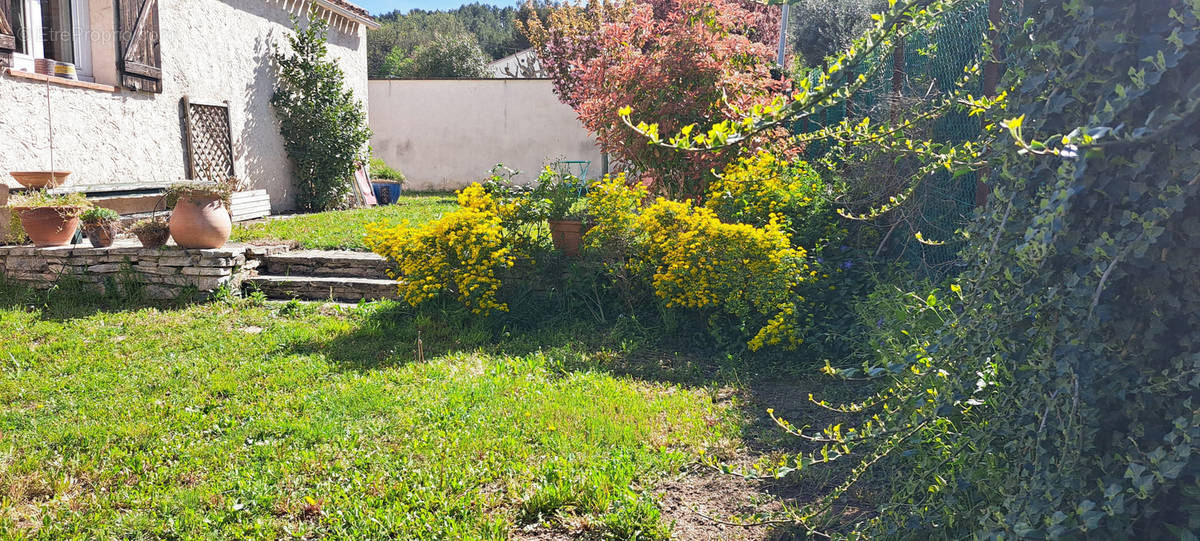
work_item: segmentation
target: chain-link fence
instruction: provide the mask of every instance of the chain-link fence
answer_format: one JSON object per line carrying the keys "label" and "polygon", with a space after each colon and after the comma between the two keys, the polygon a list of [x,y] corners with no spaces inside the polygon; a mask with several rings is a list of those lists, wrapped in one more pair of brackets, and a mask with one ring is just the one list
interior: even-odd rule
{"label": "chain-link fence", "polygon": [[[853,120],[869,116],[876,124],[922,112],[935,99],[949,94],[963,78],[964,68],[981,60],[988,26],[988,2],[980,0],[949,14],[934,28],[908,36],[901,47],[877,53],[859,72],[871,74],[866,85],[846,103],[826,110],[816,117],[803,120],[793,128],[798,133],[809,132],[821,126],[833,125],[846,118]],[[943,171],[923,179],[908,201],[875,222],[879,229],[878,253],[910,264],[914,270],[934,278],[953,272],[961,242],[955,232],[969,221],[973,212],[978,177],[974,174],[955,177]],[[914,165],[889,154],[839,160],[837,167],[855,195],[863,202],[885,200],[908,186]],[[952,111],[920,127],[913,137],[955,143],[978,137],[981,129],[980,120],[961,112]],[[805,152],[809,160],[832,155],[827,141],[809,144]],[[978,96],[983,88],[967,88]],[[918,231],[927,242],[916,240]]]}

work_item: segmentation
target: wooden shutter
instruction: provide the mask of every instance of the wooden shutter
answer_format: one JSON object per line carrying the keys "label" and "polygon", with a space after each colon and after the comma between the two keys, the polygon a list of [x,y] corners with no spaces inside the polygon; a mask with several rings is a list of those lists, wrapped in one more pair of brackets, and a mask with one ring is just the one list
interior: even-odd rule
{"label": "wooden shutter", "polygon": [[12,62],[12,54],[16,47],[15,32],[10,22],[16,19],[9,13],[12,4],[7,0],[0,0],[0,68],[11,66]]}
{"label": "wooden shutter", "polygon": [[117,0],[117,14],[118,18],[121,83],[124,87],[134,90],[162,93],[162,80],[158,0]]}

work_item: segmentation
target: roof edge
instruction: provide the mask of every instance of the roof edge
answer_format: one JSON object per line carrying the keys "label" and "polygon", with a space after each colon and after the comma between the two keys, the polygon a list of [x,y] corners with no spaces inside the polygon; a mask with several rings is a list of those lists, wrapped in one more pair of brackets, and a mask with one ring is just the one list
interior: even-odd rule
{"label": "roof edge", "polygon": [[315,0],[316,4],[341,16],[364,25],[369,29],[378,29],[383,26],[364,9],[360,7],[343,0]]}

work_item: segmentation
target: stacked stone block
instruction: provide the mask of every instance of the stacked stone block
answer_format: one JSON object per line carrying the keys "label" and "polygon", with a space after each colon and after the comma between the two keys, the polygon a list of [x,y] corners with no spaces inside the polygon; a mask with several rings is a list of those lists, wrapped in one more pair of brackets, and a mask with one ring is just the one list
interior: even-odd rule
{"label": "stacked stone block", "polygon": [[257,270],[266,255],[287,251],[285,246],[261,246],[229,245],[221,249],[189,250],[173,246],[151,249],[142,248],[135,240],[123,240],[106,249],[87,246],[36,248],[29,246],[0,246],[0,271],[8,280],[47,289],[68,275],[102,293],[109,284],[139,284],[147,297],[155,299],[174,299],[185,293],[208,295],[224,286],[237,291],[246,279],[257,274]]}

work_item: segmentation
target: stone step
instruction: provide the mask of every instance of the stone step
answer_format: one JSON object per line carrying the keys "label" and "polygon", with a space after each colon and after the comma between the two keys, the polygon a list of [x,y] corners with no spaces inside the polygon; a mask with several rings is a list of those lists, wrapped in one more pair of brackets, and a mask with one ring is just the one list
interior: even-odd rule
{"label": "stone step", "polygon": [[265,273],[282,276],[322,276],[355,277],[383,279],[389,278],[386,271],[391,267],[382,256],[370,253],[347,251],[301,250],[269,255],[265,258],[266,264]]}
{"label": "stone step", "polygon": [[399,298],[397,283],[393,280],[355,277],[260,275],[246,279],[243,286],[246,291],[260,290],[270,299],[332,300],[349,301],[391,299]]}

